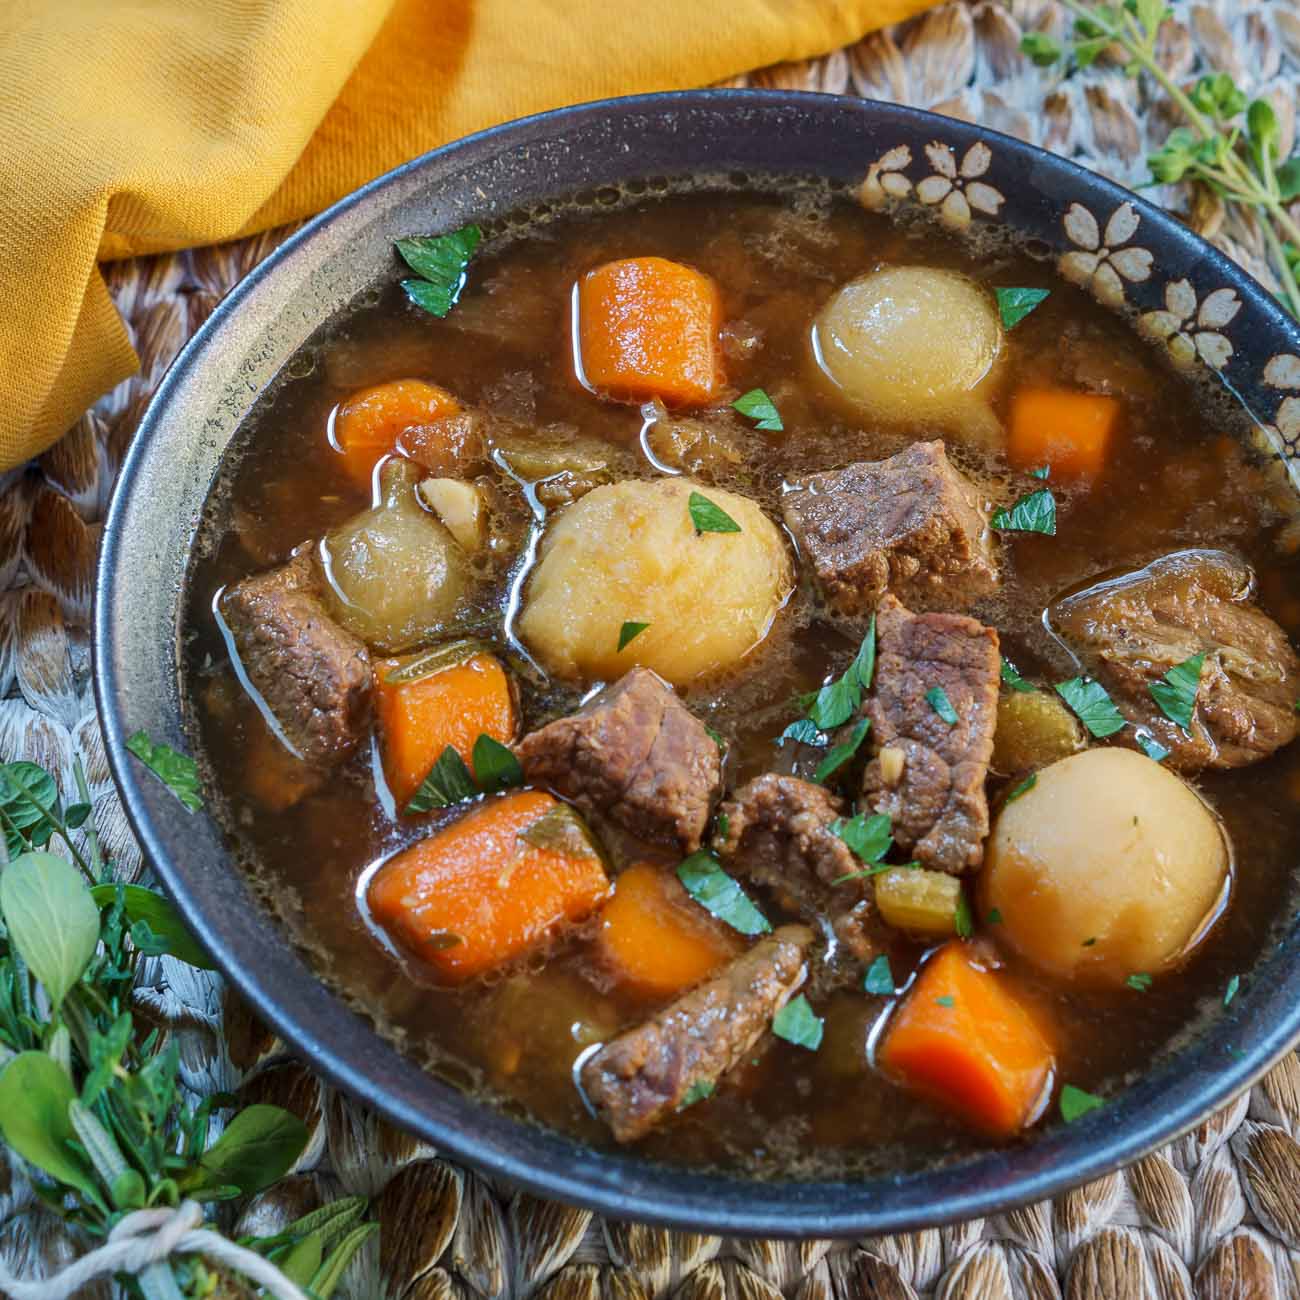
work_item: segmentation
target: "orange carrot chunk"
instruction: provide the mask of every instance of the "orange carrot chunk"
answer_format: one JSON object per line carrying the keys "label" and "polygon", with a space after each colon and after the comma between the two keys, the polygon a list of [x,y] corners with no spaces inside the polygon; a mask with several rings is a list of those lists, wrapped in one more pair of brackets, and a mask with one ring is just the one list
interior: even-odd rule
{"label": "orange carrot chunk", "polygon": [[1011,1137],[1033,1120],[1048,1091],[1054,1067],[1054,1053],[1033,1017],[997,974],[981,968],[970,945],[953,940],[927,961],[907,998],[890,1023],[877,1059],[887,1074],[990,1136]]}
{"label": "orange carrot chunk", "polygon": [[345,472],[359,487],[369,487],[375,463],[394,452],[402,435],[408,431],[445,421],[461,412],[461,407],[456,398],[442,388],[418,379],[399,379],[361,390],[353,394],[335,410],[332,426],[332,442],[342,455]]}
{"label": "orange carrot chunk", "polygon": [[738,937],[715,920],[690,899],[671,869],[648,863],[637,863],[626,868],[616,880],[613,894],[602,911],[597,941],[600,953],[619,982],[647,996],[668,997],[701,982],[720,965],[738,956],[744,947]]}
{"label": "orange carrot chunk", "polygon": [[1035,469],[1047,465],[1058,476],[1091,481],[1102,473],[1120,415],[1120,402],[1112,396],[1053,388],[1026,388],[1015,392],[1011,404],[1008,455],[1013,464],[1024,469]]}
{"label": "orange carrot chunk", "polygon": [[417,680],[393,683],[387,679],[425,656],[421,655],[378,661],[374,667],[375,701],[384,774],[399,811],[406,806],[447,746],[451,746],[472,769],[472,747],[481,734],[507,745],[513,739],[517,723],[514,700],[507,673],[495,656],[484,651],[469,653],[467,657]]}
{"label": "orange carrot chunk", "polygon": [[581,921],[597,909],[610,890],[601,858],[586,828],[573,811],[545,792],[525,790],[494,797],[438,832],[390,859],[376,874],[367,893],[371,912],[397,941],[451,982],[463,981],[502,965],[545,941],[559,927]]}
{"label": "orange carrot chunk", "polygon": [[721,304],[717,286],[711,278],[689,267],[656,256],[609,262],[587,273],[579,283],[577,309],[577,355],[583,384],[616,401],[641,402],[655,397],[672,406],[705,405],[716,396],[724,382],[717,338],[721,321]]}

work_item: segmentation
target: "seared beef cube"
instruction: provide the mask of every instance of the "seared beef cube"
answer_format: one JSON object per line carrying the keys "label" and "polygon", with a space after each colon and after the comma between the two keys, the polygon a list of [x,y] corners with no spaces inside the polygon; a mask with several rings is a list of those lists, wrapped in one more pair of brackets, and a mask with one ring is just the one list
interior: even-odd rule
{"label": "seared beef cube", "polygon": [[221,613],[233,637],[243,669],[299,757],[318,768],[336,765],[350,754],[369,726],[371,673],[366,645],[331,619],[319,599],[311,558],[304,552],[280,568],[242,580],[229,589],[221,601]]}
{"label": "seared beef cube", "polygon": [[698,849],[721,783],[721,754],[716,742],[661,678],[645,668],[635,668],[596,696],[574,714],[551,723],[525,737],[516,750],[529,783],[544,785],[593,815],[602,815],[640,838],[677,844],[687,853]]}
{"label": "seared beef cube", "polygon": [[999,580],[987,523],[976,489],[947,459],[942,441],[914,444],[884,461],[855,463],[837,471],[815,474],[793,480],[793,489],[783,497],[783,515],[802,552],[812,563],[820,586],[831,606],[848,615],[871,610],[886,590],[920,604],[964,604],[995,589]]}
{"label": "seared beef cube", "polygon": [[[1105,581],[1056,603],[1050,611],[1051,626],[1079,653],[1129,721],[1146,728],[1170,753],[1168,763],[1182,771],[1239,767],[1260,760],[1294,739],[1297,732],[1296,699],[1300,692],[1300,662],[1281,627],[1249,601],[1254,577],[1248,566],[1225,553],[1211,550],[1189,550],[1168,555],[1133,573]],[[1190,728],[1186,730],[1164,714],[1150,691],[1172,667],[1205,652]],[[1127,730],[1115,739],[1136,745],[1134,734]]]}
{"label": "seared beef cube", "polygon": [[[968,617],[949,613],[912,614],[890,595],[878,607],[875,692],[866,704],[873,755],[864,773],[863,794],[869,807],[891,816],[895,841],[925,866],[957,874],[979,867],[989,823],[985,786],[996,721],[1000,661],[997,632]],[[950,725],[935,708],[936,688],[941,689],[958,720]]]}
{"label": "seared beef cube", "polygon": [[749,782],[721,806],[728,832],[716,849],[751,881],[772,891],[785,911],[798,913],[810,921],[830,915],[836,939],[858,960],[866,960],[877,950],[869,926],[872,914],[868,880],[835,882],[860,870],[863,865],[831,827],[847,813],[844,802],[820,786],[790,776],[768,773]]}
{"label": "seared beef cube", "polygon": [[814,935],[804,926],[786,926],[768,936],[710,980],[688,992],[644,1024],[623,1033],[600,1048],[581,1066],[581,1082],[585,1095],[620,1143],[635,1141],[677,1111],[695,1085],[712,1084],[749,1054],[774,1017],[807,978],[806,953]]}

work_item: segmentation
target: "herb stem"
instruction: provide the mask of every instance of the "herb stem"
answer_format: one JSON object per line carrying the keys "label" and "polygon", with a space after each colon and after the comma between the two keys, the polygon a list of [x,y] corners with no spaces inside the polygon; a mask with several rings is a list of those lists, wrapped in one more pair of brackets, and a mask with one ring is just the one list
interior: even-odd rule
{"label": "herb stem", "polygon": [[65,824],[49,810],[12,770],[6,773],[6,779],[16,786],[20,792],[41,815],[65,843],[70,851],[76,864],[92,887],[99,883],[83,856],[72,841]]}
{"label": "herb stem", "polygon": [[1282,241],[1270,221],[1266,219],[1260,222],[1264,238],[1275,263],[1289,309],[1293,315],[1300,317],[1300,285],[1283,247]]}
{"label": "herb stem", "polygon": [[91,866],[97,882],[104,879],[104,862],[96,824],[92,800],[80,755],[74,759],[74,775],[78,791],[79,799],[91,809],[85,821],[85,833],[91,856]]}

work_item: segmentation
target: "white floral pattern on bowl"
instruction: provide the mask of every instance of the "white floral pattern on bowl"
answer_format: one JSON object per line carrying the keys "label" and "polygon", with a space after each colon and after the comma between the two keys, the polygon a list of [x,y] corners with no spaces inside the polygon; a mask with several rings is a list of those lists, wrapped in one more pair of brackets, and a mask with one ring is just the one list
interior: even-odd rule
{"label": "white floral pattern on bowl", "polygon": [[1198,304],[1196,293],[1189,280],[1183,278],[1171,282],[1165,286],[1165,309],[1145,313],[1137,320],[1140,331],[1148,337],[1164,343],[1176,364],[1185,367],[1192,365],[1198,358],[1218,372],[1229,363],[1234,351],[1233,345],[1221,331],[1231,324],[1243,305],[1232,288],[1222,288],[1212,291]]}
{"label": "white floral pattern on bowl", "polygon": [[954,151],[949,145],[935,141],[925,145],[925,153],[933,169],[933,173],[916,184],[916,193],[921,202],[929,206],[937,206],[940,220],[951,229],[962,230],[971,225],[973,209],[995,218],[1006,197],[1001,192],[980,178],[987,175],[994,154],[986,144],[978,142],[970,146],[958,165]]}
{"label": "white floral pattern on bowl", "polygon": [[1128,244],[1139,227],[1140,219],[1131,202],[1124,202],[1112,213],[1105,226],[1104,235],[1092,213],[1080,203],[1074,202],[1066,212],[1063,223],[1067,235],[1077,250],[1062,254],[1057,265],[1065,279],[1088,290],[1101,302],[1112,307],[1123,306],[1126,297],[1125,282],[1142,283],[1150,279],[1153,257],[1149,250]]}

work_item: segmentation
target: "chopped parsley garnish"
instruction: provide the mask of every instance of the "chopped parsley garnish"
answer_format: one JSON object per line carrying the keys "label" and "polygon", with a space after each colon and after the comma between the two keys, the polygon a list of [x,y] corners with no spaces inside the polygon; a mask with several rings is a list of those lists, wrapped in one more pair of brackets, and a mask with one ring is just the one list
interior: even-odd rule
{"label": "chopped parsley garnish", "polygon": [[1094,680],[1077,677],[1058,684],[1053,688],[1078,717],[1093,736],[1101,738],[1114,734],[1126,725],[1126,721],[1102,685]]}
{"label": "chopped parsley garnish", "polygon": [[716,1089],[716,1082],[705,1079],[696,1081],[687,1090],[677,1108],[679,1112],[695,1104],[712,1096]]}
{"label": "chopped parsley garnish", "polygon": [[966,897],[963,892],[958,898],[954,918],[954,927],[957,935],[962,938],[970,938],[974,933],[974,926],[971,911]]}
{"label": "chopped parsley garnish", "polygon": [[778,738],[776,744],[781,747],[788,740],[815,746],[825,746],[828,742],[827,736],[809,718],[803,718],[787,726]]}
{"label": "chopped parsley garnish", "polygon": [[1158,763],[1162,761],[1169,755],[1170,750],[1164,746],[1149,733],[1144,730],[1137,730],[1135,735],[1138,745],[1147,756]]}
{"label": "chopped parsley garnish", "polygon": [[821,1044],[824,1032],[824,1021],[816,1016],[804,995],[799,994],[784,1005],[777,1013],[772,1022],[772,1030],[775,1035],[793,1044],[815,1052]]}
{"label": "chopped parsley garnish", "polygon": [[945,995],[935,998],[936,1004],[942,1007],[949,1008],[955,1006],[955,998],[951,995]]}
{"label": "chopped parsley garnish", "polygon": [[873,614],[866,634],[857,654],[843,675],[818,691],[809,709],[809,720],[822,731],[829,730],[846,722],[859,709],[864,691],[869,689],[873,678],[876,652],[875,618]]}
{"label": "chopped parsley garnish", "polygon": [[204,807],[196,764],[194,760],[164,744],[153,742],[145,731],[139,729],[126,740],[126,748],[142,762],[158,780],[166,786],[189,812],[199,811]]}
{"label": "chopped parsley garnish", "polygon": [[860,747],[870,727],[869,719],[862,718],[854,726],[847,740],[833,747],[818,766],[814,774],[814,780],[819,783],[824,782],[845,763],[850,760]]}
{"label": "chopped parsley garnish", "polygon": [[1125,981],[1126,985],[1135,991],[1144,992],[1149,990],[1153,982],[1152,976],[1145,973],[1135,973],[1129,975]]}
{"label": "chopped parsley garnish", "polygon": [[864,981],[864,988],[867,993],[888,996],[895,993],[896,987],[888,957],[882,954],[875,958],[867,970]]}
{"label": "chopped parsley garnish", "polygon": [[713,855],[705,851],[699,851],[684,860],[677,868],[677,876],[691,897],[717,918],[743,934],[750,936],[770,932],[770,924],[733,878],[726,873]]}
{"label": "chopped parsley garnish", "polygon": [[1002,682],[1015,691],[1023,693],[1029,693],[1035,690],[1034,686],[1023,678],[1012,663],[1004,658],[1000,658],[1000,674]]}
{"label": "chopped parsley garnish", "polygon": [[404,809],[406,814],[422,813],[477,797],[480,791],[472,775],[457,750],[448,744]]}
{"label": "chopped parsley garnish", "polygon": [[770,396],[761,388],[753,388],[732,403],[733,408],[742,415],[754,421],[757,429],[767,431],[782,431],[784,427],[780,414]]}
{"label": "chopped parsley garnish", "polygon": [[1037,783],[1037,773],[1032,773],[1008,793],[1004,802],[1008,804],[1018,799],[1031,790]]}
{"label": "chopped parsley garnish", "polygon": [[713,502],[698,492],[692,491],[688,499],[688,509],[697,535],[707,533],[739,533],[743,530],[728,514]]}
{"label": "chopped parsley garnish", "polygon": [[1050,463],[1045,465],[1035,468],[1030,471],[1031,475],[1036,478],[1042,480],[1049,479],[1051,470]]}
{"label": "chopped parsley garnish", "polygon": [[1056,534],[1056,501],[1050,488],[1041,488],[1019,499],[1010,510],[997,509],[990,518],[991,528],[1001,531],[1035,532],[1051,536]]}
{"label": "chopped parsley garnish", "polygon": [[1234,974],[1230,979],[1226,987],[1223,999],[1223,1005],[1225,1008],[1229,1006],[1235,997],[1240,987],[1240,976]]}
{"label": "chopped parsley garnish", "polygon": [[1003,918],[999,908],[996,907],[991,909],[987,915],[986,920],[987,924],[993,925],[1003,923]]}
{"label": "chopped parsley garnish", "polygon": [[936,686],[929,689],[925,694],[925,698],[935,712],[947,725],[952,726],[956,725],[959,719],[957,714],[946,692],[942,686]]}
{"label": "chopped parsley garnish", "polygon": [[633,640],[648,628],[650,624],[645,622],[625,621],[621,627],[618,639],[617,650],[621,652]]}
{"label": "chopped parsley garnish", "polygon": [[1071,1084],[1065,1084],[1062,1088],[1059,1100],[1059,1108],[1061,1116],[1066,1123],[1073,1123],[1088,1113],[1105,1105],[1105,1100]]}
{"label": "chopped parsley garnish", "polygon": [[458,230],[441,236],[415,236],[395,240],[396,251],[419,278],[402,280],[401,286],[412,303],[436,317],[445,317],[457,302],[466,283],[468,265],[481,241],[482,233],[477,225],[468,225]]}
{"label": "chopped parsley garnish", "polygon": [[725,813],[719,813],[716,820],[717,828],[717,836],[721,839],[725,840],[729,834],[729,816]]}
{"label": "chopped parsley garnish", "polygon": [[1003,328],[1010,330],[1041,304],[1049,296],[1050,290],[1024,287],[998,287],[994,290]]}
{"label": "chopped parsley garnish", "polygon": [[849,819],[838,819],[831,823],[830,830],[847,845],[856,856],[865,862],[874,863],[879,862],[892,846],[892,823],[889,814],[868,814],[859,813]]}
{"label": "chopped parsley garnish", "polygon": [[1185,730],[1190,729],[1206,653],[1201,652],[1168,670],[1161,681],[1149,685],[1148,689],[1165,716]]}

